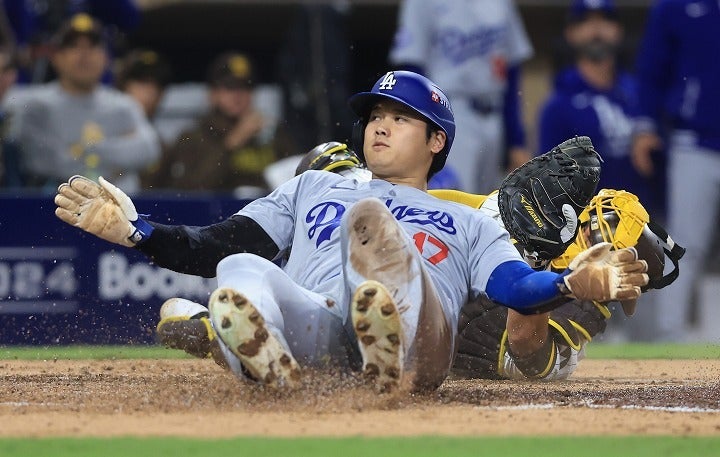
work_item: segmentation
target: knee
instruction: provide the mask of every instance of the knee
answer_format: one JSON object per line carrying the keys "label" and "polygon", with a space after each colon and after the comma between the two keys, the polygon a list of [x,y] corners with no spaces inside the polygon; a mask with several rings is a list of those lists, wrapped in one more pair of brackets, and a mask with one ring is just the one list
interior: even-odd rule
{"label": "knee", "polygon": [[261,272],[276,265],[261,257],[254,254],[244,253],[238,253],[226,257],[219,262],[216,269],[217,276],[219,282],[221,277],[227,277],[228,275],[243,274],[247,274],[250,272]]}

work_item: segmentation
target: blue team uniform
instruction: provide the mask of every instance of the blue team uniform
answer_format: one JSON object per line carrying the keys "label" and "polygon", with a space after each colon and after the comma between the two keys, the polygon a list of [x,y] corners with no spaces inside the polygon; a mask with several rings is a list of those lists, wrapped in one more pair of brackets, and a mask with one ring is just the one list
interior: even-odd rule
{"label": "blue team uniform", "polygon": [[637,60],[638,75],[642,82],[639,92],[639,113],[644,121],[653,121],[658,128],[666,124],[673,129],[687,129],[696,133],[698,145],[720,152],[720,57],[720,6],[716,0],[660,0],[651,11],[642,47]]}
{"label": "blue team uniform", "polygon": [[[637,63],[640,87],[639,94],[639,117],[636,127],[638,131],[654,131],[664,134],[668,160],[668,231],[688,249],[683,259],[683,272],[674,284],[657,297],[655,305],[658,327],[655,333],[658,339],[677,341],[687,338],[688,317],[694,281],[703,273],[703,263],[708,251],[708,242],[716,232],[718,209],[720,201],[720,80],[720,4],[717,0],[659,0],[651,9]],[[700,315],[697,321],[716,332],[717,324]]]}
{"label": "blue team uniform", "polygon": [[662,201],[661,191],[663,183],[658,184],[652,180],[641,176],[632,165],[630,155],[632,136],[632,119],[637,111],[637,81],[629,74],[622,72],[616,77],[613,87],[607,90],[598,89],[589,85],[576,68],[572,67],[560,72],[556,78],[554,91],[546,102],[541,112],[539,124],[539,152],[545,152],[572,136],[589,136],[604,162],[598,188],[624,189],[637,195],[646,207],[651,208],[657,207]]}

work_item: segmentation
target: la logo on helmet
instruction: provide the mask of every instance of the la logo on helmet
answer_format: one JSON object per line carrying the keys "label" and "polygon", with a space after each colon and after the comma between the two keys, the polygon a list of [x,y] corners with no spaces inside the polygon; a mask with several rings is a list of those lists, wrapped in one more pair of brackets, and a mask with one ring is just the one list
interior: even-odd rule
{"label": "la logo on helmet", "polygon": [[392,90],[397,81],[396,80],[393,72],[388,72],[384,77],[380,83],[379,88],[379,90]]}

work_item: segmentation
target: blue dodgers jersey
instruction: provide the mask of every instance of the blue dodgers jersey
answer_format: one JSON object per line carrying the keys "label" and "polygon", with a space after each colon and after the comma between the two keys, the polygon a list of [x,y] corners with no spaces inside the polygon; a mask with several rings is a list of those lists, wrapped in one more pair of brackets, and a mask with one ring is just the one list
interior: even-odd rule
{"label": "blue dodgers jersey", "polygon": [[639,92],[640,114],[644,120],[650,119],[661,123],[665,119],[669,120],[674,128],[691,130],[697,134],[698,145],[720,151],[720,58],[720,3],[716,0],[657,0],[651,8],[636,65],[640,81]]}
{"label": "blue dodgers jersey", "polygon": [[665,183],[659,179],[655,182],[641,176],[632,164],[630,155],[633,130],[633,118],[638,111],[637,90],[637,83],[634,77],[624,72],[619,72],[611,88],[603,90],[592,87],[583,78],[575,66],[560,72],[556,77],[554,90],[542,108],[539,120],[539,154],[550,150],[561,142],[578,135],[585,135],[591,138],[596,149],[603,159],[602,171],[597,188],[625,189],[637,195],[646,207],[654,208],[662,204],[661,191]]}
{"label": "blue dodgers jersey", "polygon": [[457,314],[461,306],[467,301],[469,292],[474,296],[483,291],[491,273],[499,264],[513,260],[522,260],[518,252],[511,244],[508,233],[491,218],[467,206],[438,199],[420,190],[405,186],[397,186],[382,180],[363,182],[347,179],[336,174],[318,171],[309,171],[283,184],[269,195],[254,201],[237,213],[252,218],[261,226],[282,250],[293,246],[284,271],[297,283],[303,287],[344,303],[349,302],[349,294],[342,278],[342,265],[340,227],[343,217],[356,202],[363,198],[374,197],[384,202],[417,247],[425,261],[425,265],[445,305]]}

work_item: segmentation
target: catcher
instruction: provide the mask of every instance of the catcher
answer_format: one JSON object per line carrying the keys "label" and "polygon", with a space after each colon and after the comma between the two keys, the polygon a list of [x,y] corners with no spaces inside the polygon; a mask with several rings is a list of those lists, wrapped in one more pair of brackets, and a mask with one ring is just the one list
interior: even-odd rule
{"label": "catcher", "polygon": [[[584,347],[596,334],[604,332],[610,313],[608,303],[574,300],[545,313],[528,318],[503,309],[485,297],[470,302],[463,308],[459,322],[459,337],[458,352],[453,367],[454,374],[461,377],[495,379],[499,378],[556,380],[565,379],[573,373],[584,354]],[[562,255],[550,261],[549,268],[556,271],[561,270],[579,253],[599,242],[609,242],[616,248],[634,246],[640,259],[647,261],[649,281],[641,290],[660,289],[672,283],[679,274],[679,261],[686,250],[673,241],[663,228],[653,221],[635,195],[622,190],[602,189],[579,216],[580,229],[573,242]],[[511,341],[517,346],[532,347],[534,342],[540,348],[523,357],[515,354]],[[628,316],[634,315],[637,299],[620,301],[624,313]],[[527,321],[525,328],[533,329],[518,336],[508,331],[513,325],[521,326]],[[482,211],[493,212],[491,196],[477,208]],[[673,264],[673,269],[665,275],[666,256]],[[535,242],[529,247],[532,252],[543,248]],[[541,263],[547,259],[541,256],[532,259]]]}
{"label": "catcher", "polygon": [[[544,346],[526,359],[531,363],[518,364],[529,376],[555,379],[568,376],[574,369],[582,344],[604,328],[609,312],[604,305],[578,301],[572,301],[551,312],[550,320],[547,313],[537,316],[526,316],[518,313],[512,317],[516,322],[526,320],[542,324],[544,332],[528,337],[527,333],[520,336],[529,339],[530,348],[539,339],[550,341],[549,334],[553,337],[549,350]],[[506,324],[509,311],[481,296],[463,307],[459,324],[459,349],[453,369],[460,376],[497,378],[503,376],[526,377],[515,365],[519,358],[508,352]],[[212,356],[215,361],[223,367],[226,363],[222,356],[205,307],[187,300],[174,298],[166,302],[161,309],[161,320],[157,328],[159,341],[169,347],[183,350],[198,357]],[[356,154],[343,143],[329,142],[319,145],[307,153],[297,168],[296,176],[308,170],[320,170],[331,171],[353,179],[370,180],[370,175]],[[547,239],[544,233],[538,232],[533,219],[524,218],[536,232],[525,237],[527,241],[523,250],[526,260],[537,269],[543,269],[560,249],[552,241],[541,244],[530,239]],[[498,193],[494,192],[490,196],[474,195],[456,191],[431,191],[433,195],[480,209],[503,224],[498,207]],[[566,166],[571,166],[571,157],[593,150],[588,138],[577,138],[564,143],[558,152],[564,148],[569,157],[563,159]],[[515,181],[527,180],[527,168],[508,177],[503,192],[507,191],[512,176],[526,176]],[[533,162],[534,169],[548,168],[549,157],[544,157]],[[559,237],[565,225],[560,220],[555,235]],[[638,245],[641,258],[645,258],[644,243]],[[577,248],[572,245],[568,252],[579,252],[587,247]],[[568,339],[561,342],[555,343],[556,334]],[[518,231],[519,224],[513,224],[519,239],[523,234]],[[567,267],[571,258],[561,257]],[[662,262],[662,256],[647,261]],[[581,220],[589,213],[587,208],[581,215]],[[626,240],[622,240],[629,246],[636,245]],[[535,365],[543,367],[538,373]],[[604,241],[613,241],[612,235]],[[645,211],[639,205],[637,211]],[[523,206],[515,212],[527,207]]]}

